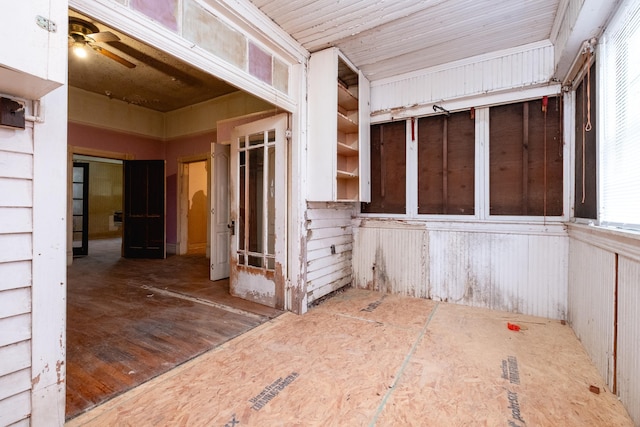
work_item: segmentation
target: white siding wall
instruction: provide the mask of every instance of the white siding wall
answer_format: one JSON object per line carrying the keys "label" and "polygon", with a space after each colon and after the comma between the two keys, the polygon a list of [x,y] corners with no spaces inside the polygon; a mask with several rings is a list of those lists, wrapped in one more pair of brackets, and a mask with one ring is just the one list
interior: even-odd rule
{"label": "white siding wall", "polygon": [[353,268],[354,286],[424,298],[429,298],[468,305],[515,312],[564,320],[566,312],[567,249],[568,239],[561,233],[539,234],[442,230],[429,229],[429,223],[411,223],[404,225],[400,221],[362,220],[354,231]]}
{"label": "white siding wall", "polygon": [[569,276],[569,314],[568,319],[577,336],[581,341],[598,370],[609,386],[612,386],[613,374],[613,335],[615,279],[615,254],[576,239],[571,239],[569,261],[570,265]]}
{"label": "white siding wall", "polygon": [[32,256],[33,146],[33,124],[27,123],[28,129],[23,131],[0,128],[0,278],[0,369],[0,425],[8,425],[28,418],[31,411],[31,283]]}
{"label": "white siding wall", "polygon": [[617,369],[617,392],[635,423],[640,424],[640,375],[640,286],[640,259],[632,259],[621,256],[619,257],[618,298],[619,303],[618,310]]}
{"label": "white siding wall", "polygon": [[[333,291],[351,283],[352,279],[352,268],[351,264],[353,240],[351,222],[354,211],[354,205],[349,203],[309,203],[306,213],[307,247],[307,303],[311,304],[315,300]],[[335,245],[335,254],[331,253],[331,245]]]}
{"label": "white siding wall", "polygon": [[554,49],[550,42],[542,42],[504,51],[472,58],[392,78],[371,82],[371,111],[376,113],[404,108],[414,108],[434,103],[442,103],[446,108],[454,109],[446,103],[452,100],[476,96],[482,96],[516,88],[524,88],[548,83],[553,75],[554,69]]}
{"label": "white siding wall", "polygon": [[[603,229],[578,225],[571,225],[569,231],[570,238],[569,273],[569,320],[574,330],[610,388],[616,388],[616,393],[629,412],[635,424],[640,425],[640,353],[637,348],[640,341],[640,250],[640,236]],[[616,278],[617,280],[617,300],[616,297]],[[617,335],[614,327],[617,322]],[[617,306],[617,320],[615,310]]]}

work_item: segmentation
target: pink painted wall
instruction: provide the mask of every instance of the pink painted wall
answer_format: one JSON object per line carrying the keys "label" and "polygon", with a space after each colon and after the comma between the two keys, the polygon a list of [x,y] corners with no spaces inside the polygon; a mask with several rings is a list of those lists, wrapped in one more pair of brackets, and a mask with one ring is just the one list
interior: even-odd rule
{"label": "pink painted wall", "polygon": [[165,175],[166,179],[166,228],[167,244],[177,244],[177,194],[178,184],[177,180],[178,158],[188,156],[197,155],[210,152],[210,143],[216,140],[216,131],[199,135],[179,138],[166,142],[158,139],[133,135],[111,130],[74,123],[68,123],[68,145],[103,151],[107,151],[132,155],[135,160],[144,160],[161,159],[166,161]]}
{"label": "pink painted wall", "polygon": [[215,130],[207,133],[191,136],[181,137],[171,140],[166,143],[166,159],[173,159],[173,162],[167,162],[167,175],[176,174],[177,172],[177,158],[202,154],[205,153],[210,153],[210,144],[216,141],[217,135]]}
{"label": "pink painted wall", "polygon": [[125,153],[133,155],[134,159],[140,160],[165,159],[165,145],[162,140],[153,138],[133,135],[111,130],[105,129],[69,122],[67,138],[68,145],[117,153]]}

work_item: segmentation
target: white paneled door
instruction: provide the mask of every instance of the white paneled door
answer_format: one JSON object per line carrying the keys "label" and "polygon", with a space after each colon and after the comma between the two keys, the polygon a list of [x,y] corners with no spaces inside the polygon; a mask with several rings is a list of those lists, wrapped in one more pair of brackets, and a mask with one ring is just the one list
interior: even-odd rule
{"label": "white paneled door", "polygon": [[211,249],[210,260],[211,264],[210,273],[210,280],[219,280],[229,277],[230,267],[230,238],[231,232],[229,216],[230,215],[229,202],[229,176],[230,154],[230,146],[214,143],[211,146],[211,171],[210,175],[211,183],[211,210],[210,245]]}

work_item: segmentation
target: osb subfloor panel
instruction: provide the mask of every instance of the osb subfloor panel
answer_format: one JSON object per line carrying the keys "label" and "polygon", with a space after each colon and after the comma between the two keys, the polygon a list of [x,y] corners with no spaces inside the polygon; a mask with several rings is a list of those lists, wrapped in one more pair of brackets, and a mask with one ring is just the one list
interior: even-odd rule
{"label": "osb subfloor panel", "polygon": [[[478,426],[633,426],[632,422],[616,397],[605,389],[602,381],[570,328],[556,321],[351,289],[326,301],[303,316],[286,313],[167,373],[69,422],[68,426],[373,426]],[[518,332],[507,329],[507,322],[518,324],[523,328]],[[590,391],[590,386],[599,387],[599,394]]]}

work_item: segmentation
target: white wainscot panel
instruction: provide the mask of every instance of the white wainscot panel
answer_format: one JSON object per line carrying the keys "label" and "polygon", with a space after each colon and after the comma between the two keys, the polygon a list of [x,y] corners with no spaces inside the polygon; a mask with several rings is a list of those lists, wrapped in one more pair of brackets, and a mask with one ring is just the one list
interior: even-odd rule
{"label": "white wainscot panel", "polygon": [[426,298],[430,296],[427,278],[427,232],[422,228],[414,228],[400,226],[393,228],[364,227],[354,228],[354,286],[389,293]]}
{"label": "white wainscot panel", "polygon": [[605,381],[611,388],[613,377],[613,327],[615,296],[615,254],[576,239],[572,238],[570,242],[569,255],[568,319],[574,331]]}
{"label": "white wainscot panel", "polygon": [[566,243],[566,237],[553,235],[534,235],[522,234],[431,231],[429,235],[430,246],[429,251],[430,278],[433,298],[468,305],[558,319],[564,319],[566,312]]}
{"label": "white wainscot panel", "polygon": [[619,293],[617,355],[617,391],[620,399],[627,409],[635,424],[640,426],[640,309],[640,262],[632,260],[623,256],[619,256],[619,280],[618,285]]}

